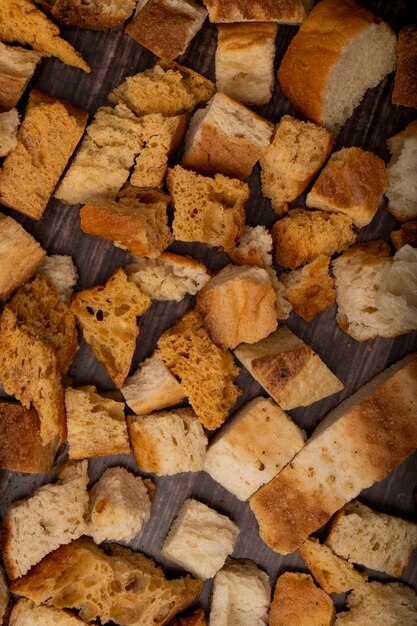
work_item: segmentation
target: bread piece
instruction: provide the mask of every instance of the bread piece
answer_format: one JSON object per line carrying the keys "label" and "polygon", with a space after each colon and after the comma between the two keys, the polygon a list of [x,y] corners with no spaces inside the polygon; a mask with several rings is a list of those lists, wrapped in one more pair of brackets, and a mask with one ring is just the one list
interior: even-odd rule
{"label": "bread piece", "polygon": [[131,16],[135,8],[136,0],[39,0],[41,5],[49,12],[56,21],[67,26],[73,26],[79,28],[98,30],[110,28],[118,28]]}
{"label": "bread piece", "polygon": [[112,543],[106,553],[94,544],[91,539],[81,538],[51,553],[25,576],[13,583],[12,587],[15,592],[32,600],[37,604],[44,602],[58,608],[75,608],[80,610],[80,615],[87,623],[99,617],[103,624],[111,620],[117,623],[133,626],[164,626],[176,614],[191,604],[202,591],[202,581],[193,579],[189,576],[179,579],[167,580],[162,571],[150,558]]}
{"label": "bread piece", "polygon": [[187,499],[184,503],[167,536],[162,548],[162,553],[164,557],[204,579],[212,578],[224,564],[228,555],[232,552],[239,534],[239,528],[227,517],[210,508],[204,504],[193,499]]}
{"label": "bread piece", "polygon": [[277,25],[273,23],[261,23],[222,24],[218,26],[218,40],[215,58],[216,86],[217,90],[247,105],[260,105],[265,104],[271,100],[274,84],[274,71],[275,41],[277,30]]}
{"label": "bread piece", "polygon": [[134,18],[128,25],[125,32],[136,41],[167,62],[172,61],[179,55],[184,54],[190,42],[202,27],[208,13],[203,7],[192,0],[139,0]]}
{"label": "bread piece", "polygon": [[205,109],[200,109],[194,114],[185,138],[183,155],[181,162],[182,167],[190,168],[203,175],[213,175],[219,172],[228,176],[243,179],[250,175],[254,166],[266,150],[270,142],[273,130],[272,124],[243,105],[224,94],[218,92],[212,98]]}
{"label": "bread piece", "polygon": [[388,74],[396,68],[396,37],[390,27],[382,20],[353,0],[322,0],[313,9],[290,44],[282,60],[278,73],[279,84],[284,95],[288,97],[295,110],[302,116],[333,131],[337,131],[352,114],[361,101],[367,89],[374,87]]}
{"label": "bread piece", "polygon": [[8,46],[0,41],[0,111],[8,111],[12,109],[16,106],[23,94],[29,81],[33,75],[36,67],[42,56],[40,53],[17,46]]}
{"label": "bread piece", "polygon": [[170,622],[168,626],[206,626],[206,623],[204,611],[202,608],[198,608],[193,613],[183,617],[176,618],[171,622]]}
{"label": "bread piece", "polygon": [[17,136],[19,124],[19,115],[16,109],[13,109],[8,112],[0,113],[0,157],[4,157],[17,147]]}
{"label": "bread piece", "polygon": [[356,241],[356,233],[354,232],[351,218],[341,214],[331,214],[320,211],[309,211],[298,208],[289,211],[287,216],[275,223],[272,229],[272,234],[274,245],[274,256],[276,263],[285,268],[295,269],[312,261],[321,255],[331,255],[344,250]]}
{"label": "bread piece", "polygon": [[173,230],[175,239],[183,241],[198,241],[210,246],[220,246],[226,251],[232,250],[244,227],[245,217],[244,207],[250,193],[248,185],[236,179],[231,179],[217,173],[214,178],[205,177],[177,166],[167,172],[167,184],[174,210]]}
{"label": "bread piece", "polygon": [[283,320],[288,318],[292,310],[291,305],[285,296],[285,288],[282,282],[278,278],[277,274],[273,268],[267,268],[268,273],[273,287],[275,292],[276,298],[276,314],[278,320]]}
{"label": "bread piece", "polygon": [[291,462],[269,483],[252,496],[250,503],[259,523],[261,536],[271,548],[281,553],[287,553],[295,550],[314,532],[330,519],[333,514],[362,490],[383,479],[413,453],[417,446],[417,422],[415,418],[417,407],[417,355],[413,354],[384,371],[329,413],[316,429],[304,447]]}
{"label": "bread piece", "polygon": [[336,292],[334,288],[334,280],[329,271],[330,256],[321,255],[313,261],[302,268],[288,273],[281,274],[279,278],[285,287],[285,296],[291,304],[294,312],[306,321],[310,321],[320,313],[332,305],[336,298]]}
{"label": "bread piece", "polygon": [[66,41],[58,36],[60,32],[57,26],[47,18],[43,12],[39,10],[32,0],[2,0],[0,7],[0,40],[6,42],[18,42],[24,45],[28,44],[44,56],[58,58],[66,64],[79,68],[88,73],[91,69],[78,52]]}
{"label": "bread piece", "polygon": [[174,116],[193,111],[198,105],[207,102],[215,92],[215,87],[212,81],[192,70],[174,62],[170,63],[160,61],[153,67],[136,75],[127,77],[123,83],[117,87],[109,94],[109,101],[113,104],[123,103],[139,116],[150,113],[159,113],[166,116]]}
{"label": "bread piece", "polygon": [[37,606],[31,601],[25,598],[20,598],[14,606],[10,618],[9,626],[75,626],[86,623],[74,614],[64,611],[43,605]]}
{"label": "bread piece", "polygon": [[407,25],[400,30],[397,46],[397,67],[394,84],[394,89],[392,95],[392,103],[409,107],[417,108],[417,25]]}
{"label": "bread piece", "polygon": [[73,291],[73,289],[78,280],[78,272],[71,256],[55,254],[46,256],[39,269],[39,272],[47,277],[54,287],[65,304],[69,304]]}
{"label": "bread piece", "polygon": [[98,359],[105,368],[109,376],[118,387],[122,386],[129,371],[132,359],[136,346],[136,340],[139,334],[136,318],[146,312],[152,301],[133,282],[129,281],[124,271],[119,267],[104,285],[100,285],[86,289],[76,294],[73,298],[71,307],[83,332],[84,337]]}
{"label": "bread piece", "polygon": [[402,131],[387,140],[387,145],[391,154],[391,158],[387,166],[388,184],[385,194],[388,199],[388,205],[387,209],[398,221],[405,221],[417,218],[417,120],[412,122]]}
{"label": "bread piece", "polygon": [[97,544],[107,540],[130,542],[142,528],[145,522],[149,519],[151,510],[151,501],[145,484],[142,478],[133,474],[121,467],[112,467],[105,470],[98,481],[91,490],[87,532]]}
{"label": "bread piece", "polygon": [[316,580],[326,593],[344,593],[363,585],[367,579],[367,575],[358,571],[347,561],[334,554],[330,548],[325,545],[319,543],[318,539],[310,538],[301,545],[298,551]]}
{"label": "bread piece", "polygon": [[255,227],[245,226],[235,248],[228,251],[230,257],[236,265],[253,265],[267,269],[272,265],[272,238],[265,226],[259,225]]}
{"label": "bread piece", "polygon": [[410,221],[402,224],[399,230],[391,232],[391,239],[394,246],[396,250],[398,250],[405,245],[409,245],[415,248],[417,247],[417,221]]}
{"label": "bread piece", "polygon": [[130,446],[124,412],[124,403],[107,398],[99,394],[93,385],[76,389],[69,387],[65,389],[65,400],[69,448],[69,459],[80,459],[117,454],[130,454]]}
{"label": "bread piece", "polygon": [[181,402],[185,397],[185,393],[181,385],[171,373],[158,354],[155,352],[151,357],[140,363],[137,370],[131,377],[127,378],[121,390],[127,404],[136,414],[148,414],[153,411],[169,407]]}
{"label": "bread piece", "polygon": [[271,589],[268,575],[256,566],[253,562],[246,559],[234,560],[229,558],[224,566],[216,575],[214,579],[211,601],[210,620],[210,626],[259,626],[268,625],[268,611],[271,595]]}
{"label": "bread piece", "polygon": [[4,215],[0,213],[0,264],[1,268],[0,279],[0,300],[5,300],[15,290],[28,280],[34,274],[41,264],[46,254],[37,241],[17,222],[12,218]]}
{"label": "bread piece", "polygon": [[276,126],[272,142],[260,160],[262,191],[263,195],[271,200],[272,209],[279,215],[283,215],[288,209],[286,203],[291,202],[301,195],[329,156],[335,141],[334,135],[324,128],[310,122],[303,122],[289,115],[284,115]]}
{"label": "bread piece", "polygon": [[270,609],[269,618],[269,626],[332,626],[335,618],[335,608],[332,599],[323,591],[316,587],[312,578],[309,574],[294,572],[286,572],[277,579],[274,596]]}
{"label": "bread piece", "polygon": [[0,565],[0,626],[6,626],[6,624],[9,624],[8,619],[9,612],[10,606],[10,596],[8,587],[5,575],[2,567]]}
{"label": "bread piece", "polygon": [[278,330],[254,345],[242,344],[234,352],[239,361],[247,368],[250,373],[265,389],[283,410],[290,410],[300,406],[308,406],[343,389],[343,384],[327,367],[320,358],[310,347],[286,327],[282,326]]}
{"label": "bread piece", "polygon": [[8,509],[2,523],[1,541],[3,558],[8,575],[12,579],[19,578],[28,572],[32,566],[39,562],[45,556],[63,544],[67,544],[85,533],[86,527],[84,518],[88,509],[88,496],[87,492],[88,476],[88,461],[82,461],[78,463],[69,463],[60,468],[58,483],[40,486],[29,499],[13,502]]}
{"label": "bread piece", "polygon": [[248,21],[261,22],[266,22],[270,21],[287,24],[300,24],[305,18],[312,4],[311,0],[290,0],[278,3],[273,0],[268,0],[255,4],[247,0],[231,0],[227,2],[220,0],[203,0],[209,12],[209,18],[211,22],[244,22]]}
{"label": "bread piece", "polygon": [[264,484],[270,481],[295,455],[303,447],[305,440],[305,433],[294,424],[291,420],[272,400],[261,397],[257,397],[237,411],[211,441],[204,460],[204,471],[239,499],[246,500]]}
{"label": "bread piece", "polygon": [[338,613],[335,626],[367,626],[371,623],[376,623],[380,626],[414,626],[417,612],[417,595],[414,590],[400,583],[389,583],[385,584],[373,581],[352,591],[347,600],[349,611]]}

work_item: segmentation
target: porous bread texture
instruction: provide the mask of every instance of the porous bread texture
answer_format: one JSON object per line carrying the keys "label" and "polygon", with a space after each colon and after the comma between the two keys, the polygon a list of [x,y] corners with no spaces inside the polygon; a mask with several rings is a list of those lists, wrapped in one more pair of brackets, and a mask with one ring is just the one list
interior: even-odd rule
{"label": "porous bread texture", "polygon": [[387,140],[387,145],[391,154],[391,158],[387,166],[388,184],[385,194],[388,199],[388,205],[387,209],[398,221],[405,221],[417,218],[417,120],[409,124],[404,130]]}
{"label": "porous bread texture", "polygon": [[9,591],[5,575],[2,567],[0,565],[0,626],[4,626],[2,625],[7,623],[3,620],[7,620],[7,615],[10,599]]}
{"label": "porous bread texture", "polygon": [[90,491],[90,498],[89,511],[87,519],[87,534],[91,536],[97,544],[106,541],[119,541],[130,542],[136,536],[150,516],[151,510],[151,502],[146,485],[142,478],[133,474],[122,467],[112,467],[105,470],[98,481]]}
{"label": "porous bread texture", "polygon": [[34,89],[31,92],[22,123],[19,129],[16,146],[5,159],[0,170],[0,202],[5,205],[34,219],[40,219],[57,184],[70,158],[82,136],[86,125],[88,114],[74,105]]}
{"label": "porous bread texture", "polygon": [[3,0],[0,4],[0,40],[7,42],[18,42],[24,45],[28,44],[44,56],[58,58],[66,64],[79,68],[88,73],[92,70],[78,52],[66,41],[59,36],[60,32],[57,26],[47,18],[45,14],[36,6],[32,0]]}
{"label": "porous bread texture", "polygon": [[69,449],[69,458],[73,460],[117,454],[130,454],[130,446],[124,412],[124,403],[107,398],[97,393],[97,389],[93,385],[76,389],[67,386],[65,393],[65,401]]}
{"label": "porous bread texture", "polygon": [[6,216],[0,213],[0,264],[1,268],[0,277],[0,300],[6,300],[10,294],[28,280],[37,270],[46,256],[46,253],[35,239],[16,221],[12,217]]}
{"label": "porous bread texture", "polygon": [[172,622],[169,623],[169,626],[206,626],[205,614],[203,608],[197,608],[193,613],[186,616],[182,617],[175,618]]}
{"label": "porous bread texture", "polygon": [[9,626],[78,626],[86,623],[74,614],[44,605],[37,606],[31,601],[26,598],[19,598],[17,602],[14,606],[10,616]]}
{"label": "porous bread texture", "polygon": [[354,231],[351,218],[342,214],[334,214],[321,211],[308,211],[300,208],[296,208],[289,211],[287,216],[277,221],[271,230],[274,246],[274,256],[275,262],[285,268],[295,269],[312,261],[322,254],[331,256],[346,249],[355,242],[357,236]]}
{"label": "porous bread texture", "polygon": [[173,61],[177,56],[184,54],[190,42],[202,27],[207,15],[206,8],[192,0],[139,0],[136,10],[134,19],[127,26],[125,32],[136,41],[162,59],[168,62]]}
{"label": "porous bread texture", "polygon": [[399,230],[391,232],[391,239],[394,246],[396,250],[398,250],[405,245],[409,245],[415,248],[417,247],[417,221],[410,221],[402,224]]}
{"label": "porous bread texture", "polygon": [[134,374],[126,379],[121,391],[129,408],[137,414],[147,414],[157,410],[172,406],[184,400],[185,394],[181,385],[171,373],[156,351],[150,358],[144,360],[138,367]]}
{"label": "porous bread texture", "polygon": [[304,447],[289,464],[269,483],[260,489],[249,501],[258,521],[262,538],[273,549],[282,554],[295,551],[308,537],[325,523],[344,505],[358,495],[360,491],[383,479],[413,453],[417,446],[417,425],[414,417],[417,406],[417,355],[413,354],[400,361],[377,376],[329,413],[316,429]]}
{"label": "porous bread texture", "polygon": [[336,298],[336,292],[334,288],[334,279],[329,272],[329,267],[330,257],[325,255],[320,255],[310,263],[299,269],[288,273],[284,273],[280,274],[279,279],[283,284],[285,288],[285,298],[290,302],[294,312],[306,321],[310,321],[320,313],[333,304]]}
{"label": "porous bread texture", "polygon": [[235,356],[248,370],[251,375],[258,381],[283,410],[290,410],[300,406],[307,406],[343,389],[343,385],[313,350],[285,326],[281,326],[275,332],[253,345],[241,344],[234,351]]}
{"label": "porous bread texture", "polygon": [[115,544],[108,545],[106,553],[94,544],[93,540],[81,538],[66,546],[62,546],[47,556],[26,575],[13,583],[12,587],[15,593],[26,596],[37,604],[44,602],[50,606],[79,609],[81,618],[88,622],[100,617],[102,624],[112,620],[117,623],[132,626],[165,626],[172,617],[189,606],[200,594],[203,586],[202,581],[187,576],[181,579],[167,580],[161,568],[156,566],[152,560],[144,555]]}
{"label": "porous bread texture", "polygon": [[378,336],[393,337],[415,330],[417,326],[417,250],[408,245],[403,247],[391,258],[388,244],[380,240],[355,245],[332,263],[337,295],[338,311],[336,320],[341,329],[358,341],[373,339]]}
{"label": "porous bread texture", "polygon": [[125,267],[126,274],[152,299],[164,301],[168,300],[180,302],[187,294],[195,295],[210,279],[210,274],[205,265],[190,257],[165,252],[156,259],[136,259],[134,263]]}
{"label": "porous bread texture", "polygon": [[394,577],[400,577],[407,567],[414,551],[417,547],[417,524],[400,518],[375,511],[356,500],[345,506],[335,517],[331,524],[325,543],[337,554],[351,562],[360,564],[368,568],[384,572]]}
{"label": "porous bread texture", "polygon": [[183,472],[197,472],[202,471],[207,444],[207,437],[200,422],[192,409],[188,408],[180,408],[140,416],[129,415],[127,419],[131,444],[138,468],[142,471],[155,473],[159,475],[172,475]]}
{"label": "porous bread texture", "polygon": [[270,607],[269,620],[269,626],[319,626],[332,626],[335,618],[335,608],[332,599],[322,590],[315,586],[313,579],[309,574],[294,572],[286,572],[277,579],[273,600]]}
{"label": "porous bread texture", "polygon": [[398,105],[417,108],[417,25],[409,24],[401,29],[399,33],[397,45],[397,65],[392,96],[392,103]]}
{"label": "porous bread texture", "polygon": [[204,471],[239,499],[246,500],[264,484],[270,481],[295,455],[305,444],[305,433],[270,399],[257,397],[245,405],[233,415],[211,441],[204,460]]}
{"label": "porous bread texture", "polygon": [[348,597],[347,604],[349,611],[339,613],[336,618],[335,626],[367,626],[371,623],[378,623],[378,626],[414,626],[417,612],[417,593],[409,587],[400,583],[389,583],[385,584],[374,581],[353,590]]}
{"label": "porous bread texture", "polygon": [[71,297],[73,293],[73,289],[78,281],[78,272],[71,256],[67,255],[54,254],[52,255],[47,255],[39,268],[39,272],[48,278],[65,304],[69,304]]}
{"label": "porous bread texture", "polygon": [[250,175],[255,164],[265,152],[270,142],[273,130],[273,124],[256,114],[239,102],[222,93],[218,92],[211,99],[205,109],[199,109],[192,118],[184,141],[184,149],[181,162],[182,167],[190,168],[204,175],[212,175],[220,173],[233,178],[244,179]]}
{"label": "porous bread texture", "polygon": [[210,430],[218,428],[226,419],[230,410],[241,393],[234,381],[239,372],[229,351],[223,351],[212,342],[205,327],[201,315],[195,309],[185,314],[174,326],[163,333],[158,341],[158,354],[170,370],[179,380],[184,392],[201,423]]}
{"label": "porous bread texture", "polygon": [[174,210],[173,230],[175,239],[182,241],[197,241],[213,247],[221,247],[227,252],[234,247],[243,229],[245,221],[245,214],[244,207],[250,192],[248,185],[236,179],[232,179],[217,173],[214,178],[205,177],[178,166],[168,170],[166,181]]}
{"label": "porous bread texture", "polygon": [[217,90],[247,105],[259,105],[266,104],[271,99],[274,85],[274,71],[275,41],[277,30],[277,25],[273,23],[242,23],[240,24],[224,24],[218,26],[218,41],[215,56],[215,69]]}
{"label": "porous bread texture", "polygon": [[129,281],[123,269],[119,268],[112,275],[105,284],[89,288],[75,294],[72,300],[71,307],[83,332],[84,337],[114,383],[120,388],[123,384],[128,374],[134,352],[139,331],[136,318],[146,312],[151,304],[149,297],[140,290],[133,282]]}
{"label": "porous bread texture", "polygon": [[129,77],[109,94],[109,101],[113,104],[123,103],[139,116],[150,113],[159,113],[165,116],[174,116],[193,111],[198,105],[206,102],[211,98],[215,91],[214,83],[197,72],[173,62],[169,63],[160,61],[153,67],[145,71]]}
{"label": "porous bread texture", "polygon": [[239,528],[227,517],[221,514],[202,503],[193,499],[186,499],[164,542],[162,549],[162,555],[169,560],[204,579],[212,578],[224,564],[228,556],[233,550],[239,534]]}
{"label": "porous bread texture", "polygon": [[209,12],[209,18],[211,22],[244,22],[248,21],[261,22],[275,22],[287,24],[300,24],[305,18],[312,4],[311,0],[288,0],[278,3],[274,0],[265,0],[261,3],[254,3],[250,0],[229,0],[225,3],[224,0],[203,0]]}
{"label": "porous bread texture", "polygon": [[16,106],[23,94],[29,81],[34,73],[36,66],[39,62],[42,56],[40,53],[17,46],[8,46],[0,41],[0,111],[8,111]]}
{"label": "porous bread texture", "polygon": [[[395,69],[396,61],[396,37],[390,27],[381,19],[365,9],[353,0],[323,0],[314,7],[287,49],[278,71],[278,78],[282,93],[288,97],[296,111],[302,116],[337,133],[361,101],[367,89],[374,87],[389,73]],[[311,50],[316,50],[316,54],[311,54]]]}
{"label": "porous bread texture", "polygon": [[262,191],[263,195],[271,200],[271,204],[274,211],[281,216],[288,210],[286,203],[291,202],[303,193],[315,175],[328,157],[334,144],[335,136],[324,128],[310,122],[304,122],[289,115],[284,115],[280,120],[275,129],[273,140],[260,160]]}
{"label": "porous bread texture", "polygon": [[349,562],[337,555],[326,545],[322,544],[316,538],[310,538],[301,545],[298,550],[306,565],[322,589],[329,594],[334,593],[338,594],[347,592],[364,584],[368,577],[365,573],[361,573],[354,568]]}
{"label": "porous bread texture", "polygon": [[277,328],[276,307],[276,296],[268,273],[265,269],[252,266],[236,266],[229,264],[217,273],[197,295],[197,308],[202,316],[205,325],[213,342],[223,349],[232,348],[243,342],[254,343],[267,336]]}
{"label": "porous bread texture", "polygon": [[132,14],[135,8],[136,0],[38,0],[40,3],[58,22],[67,26],[73,26],[79,28],[98,30],[120,27]]}
{"label": "porous bread texture", "polygon": [[1,545],[4,562],[8,574],[11,579],[20,578],[47,555],[61,545],[68,543],[84,534],[86,530],[85,518],[88,508],[87,486],[88,482],[88,461],[83,461],[76,463],[68,463],[60,468],[58,483],[42,485],[27,499],[13,502],[8,509],[2,523]]}
{"label": "porous bread texture", "polygon": [[13,109],[7,112],[0,113],[0,158],[8,155],[17,145],[17,136],[19,124],[19,115],[17,109]]}
{"label": "porous bread texture", "polygon": [[235,560],[229,557],[222,569],[218,571],[214,579],[211,601],[210,618],[210,626],[259,626],[268,626],[268,612],[271,595],[271,588],[268,575],[249,560],[245,559]]}
{"label": "porous bread texture", "polygon": [[245,226],[234,249],[228,250],[229,256],[236,265],[253,265],[267,269],[272,265],[272,250],[273,244],[271,235],[265,226],[259,225],[255,227]]}

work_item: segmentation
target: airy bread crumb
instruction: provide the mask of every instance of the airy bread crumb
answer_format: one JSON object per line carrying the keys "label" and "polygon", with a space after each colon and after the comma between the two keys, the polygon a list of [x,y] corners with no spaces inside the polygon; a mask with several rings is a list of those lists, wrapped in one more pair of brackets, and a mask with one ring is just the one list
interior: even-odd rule
{"label": "airy bread crumb", "polygon": [[409,124],[405,129],[387,140],[387,145],[391,154],[391,158],[387,166],[388,180],[388,185],[385,194],[388,199],[388,205],[387,209],[398,221],[405,221],[417,218],[417,120]]}

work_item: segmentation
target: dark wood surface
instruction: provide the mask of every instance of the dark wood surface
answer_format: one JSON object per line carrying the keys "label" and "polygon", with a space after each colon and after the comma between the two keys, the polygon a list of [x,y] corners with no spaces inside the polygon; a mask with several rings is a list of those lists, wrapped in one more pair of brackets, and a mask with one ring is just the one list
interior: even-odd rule
{"label": "dark wood surface", "polygon": [[[171,573],[180,572],[161,558],[160,549],[167,532],[183,502],[189,496],[199,499],[232,518],[240,526],[240,536],[233,555],[252,559],[267,571],[273,584],[277,575],[288,569],[305,569],[298,554],[282,557],[270,550],[259,537],[255,518],[246,503],[240,502],[204,473],[194,473],[156,479],[157,489],[151,519],[130,546],[152,556]],[[99,32],[64,29],[63,34],[84,56],[93,69],[90,75],[63,65],[59,60],[45,59],[38,68],[31,84],[51,94],[70,100],[93,114],[99,106],[107,104],[107,94],[127,76],[152,66],[156,58],[123,33],[123,29]],[[328,411],[383,369],[417,348],[416,334],[399,337],[393,340],[383,339],[358,343],[338,329],[335,323],[335,305],[307,324],[292,313],[286,324],[312,347],[346,386],[343,391],[309,407],[290,411],[294,420],[309,433]],[[52,198],[42,219],[36,222],[6,208],[0,209],[22,223],[48,252],[72,255],[81,275],[77,290],[106,281],[115,268],[128,264],[129,255],[108,242],[82,233],[79,226],[79,207],[65,205]],[[345,146],[358,146],[376,153],[387,161],[389,157],[384,141],[416,117],[416,111],[390,104],[394,75],[390,75],[377,88],[370,90],[339,135],[335,149]],[[363,492],[359,499],[379,510],[417,520],[414,492],[417,478],[417,455],[414,455],[384,481]],[[161,333],[193,306],[193,298],[187,297],[180,303],[155,303],[139,321],[140,333],[132,366],[132,373],[140,361],[151,354]],[[207,22],[180,61],[214,80],[214,54],[216,43],[216,27]],[[74,385],[93,384],[103,391],[113,389],[112,383],[80,336],[80,349],[70,371]],[[4,513],[11,501],[30,494],[34,487],[45,483],[55,476],[54,471],[46,476],[26,476],[9,472],[0,472],[0,516]],[[364,4],[389,22],[396,32],[405,24],[416,20],[416,0],[389,2],[381,0],[367,0]],[[256,166],[249,180],[252,191],[247,207],[247,224],[262,224],[270,227],[276,219],[268,201],[260,195],[259,170]],[[389,233],[399,225],[385,210],[385,200],[371,224],[359,232],[359,241],[381,238],[389,242]],[[201,245],[176,242],[170,247],[173,251],[191,254],[206,263],[210,269],[218,269],[229,261],[225,255]],[[276,124],[284,113],[293,111],[276,84],[270,104],[255,110]],[[119,464],[136,471],[133,456],[124,456],[90,460],[90,475],[93,483],[105,468]],[[244,391],[237,406],[264,392],[243,368],[237,382]],[[282,26],[278,28],[276,68],[296,31],[296,27]],[[417,554],[400,580],[417,587]],[[200,603],[207,606],[211,585],[208,581]],[[379,580],[389,580],[380,573],[372,572],[372,577]],[[343,598],[336,598],[338,606],[343,606]],[[293,206],[303,206],[303,201],[297,201]]]}

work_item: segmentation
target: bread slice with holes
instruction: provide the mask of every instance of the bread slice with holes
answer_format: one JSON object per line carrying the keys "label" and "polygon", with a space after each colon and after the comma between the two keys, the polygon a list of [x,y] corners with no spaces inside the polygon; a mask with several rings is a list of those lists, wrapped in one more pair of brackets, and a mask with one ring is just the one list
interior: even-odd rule
{"label": "bread slice with holes", "polygon": [[65,611],[44,605],[37,606],[32,601],[25,598],[20,598],[14,606],[10,616],[9,626],[79,626],[86,623],[75,614]]}
{"label": "bread slice with holes", "polygon": [[387,166],[388,180],[388,185],[385,194],[388,199],[388,205],[387,209],[398,221],[405,221],[417,218],[417,120],[407,125],[405,129],[387,140],[387,145],[391,154],[391,158]]}
{"label": "bread slice with holes", "polygon": [[57,22],[67,26],[96,30],[100,30],[110,28],[118,28],[131,16],[135,8],[136,0],[39,0],[40,4],[46,9]]}
{"label": "bread slice with holes", "polygon": [[323,590],[318,588],[309,574],[294,572],[286,572],[277,579],[273,600],[270,607],[269,620],[269,626],[287,626],[299,624],[303,626],[333,626],[335,615],[335,608],[332,600]]}
{"label": "bread slice with holes", "polygon": [[417,75],[416,71],[417,61],[417,25],[409,24],[401,29],[399,33],[397,48],[397,66],[392,97],[392,103],[398,105],[417,108]]}
{"label": "bread slice with holes", "polygon": [[40,53],[17,46],[8,46],[0,41],[0,111],[8,111],[14,108],[17,104],[25,91],[26,87],[34,73],[37,65],[40,61],[42,56]]}
{"label": "bread slice with holes", "polygon": [[290,0],[283,3],[278,3],[273,0],[265,0],[261,3],[254,3],[249,0],[230,0],[226,3],[221,0],[204,0],[206,6],[209,12],[209,18],[211,22],[275,22],[287,24],[300,24],[305,18],[312,4],[311,0]]}

